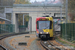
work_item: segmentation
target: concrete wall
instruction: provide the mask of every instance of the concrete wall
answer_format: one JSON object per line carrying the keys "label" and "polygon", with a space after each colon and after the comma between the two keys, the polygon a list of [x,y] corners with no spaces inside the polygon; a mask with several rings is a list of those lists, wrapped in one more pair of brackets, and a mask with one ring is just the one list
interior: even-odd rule
{"label": "concrete wall", "polygon": [[[45,14],[42,13],[51,13],[50,17],[51,16],[54,16],[54,13],[60,13],[60,8],[56,7],[57,8],[53,7],[45,7],[47,8],[39,7],[13,7],[13,17],[12,15],[13,21],[12,19],[13,22],[11,23],[15,24],[15,32],[19,32],[19,28],[18,30],[17,25],[16,19],[17,19],[15,15],[17,13],[29,13],[29,15],[32,19],[32,25],[31,23],[32,29],[29,24],[29,29],[30,27],[32,31],[36,31],[36,17],[41,17]],[[63,8],[62,12],[64,10]],[[64,11],[63,13],[65,13]]]}

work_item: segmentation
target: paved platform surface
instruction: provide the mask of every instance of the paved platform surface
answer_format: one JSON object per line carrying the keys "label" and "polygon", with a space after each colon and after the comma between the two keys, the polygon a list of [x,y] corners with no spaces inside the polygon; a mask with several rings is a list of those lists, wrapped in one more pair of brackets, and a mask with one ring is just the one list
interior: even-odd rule
{"label": "paved platform surface", "polygon": [[[0,41],[0,44],[4,46],[6,48],[8,49],[6,50],[43,50],[45,49],[41,46],[40,41],[39,39],[38,41],[38,37],[37,39],[36,34],[21,34],[23,35],[19,35],[8,37]],[[27,43],[27,45],[21,44],[23,45],[19,45],[19,43]]]}
{"label": "paved platform surface", "polygon": [[[9,42],[10,45],[17,50],[30,50],[30,46],[32,41],[36,39],[36,35],[34,34],[26,34],[24,35],[23,35],[12,38],[11,39]],[[27,43],[27,45],[19,45],[19,43]],[[26,36],[26,37],[25,38],[25,36]],[[29,37],[28,38],[28,36],[29,36]]]}

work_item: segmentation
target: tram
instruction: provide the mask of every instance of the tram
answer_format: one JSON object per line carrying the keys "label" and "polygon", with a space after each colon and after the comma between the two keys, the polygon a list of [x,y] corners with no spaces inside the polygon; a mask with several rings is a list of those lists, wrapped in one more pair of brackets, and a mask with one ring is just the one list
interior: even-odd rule
{"label": "tram", "polygon": [[53,38],[53,18],[51,17],[37,17],[36,20],[36,36],[42,39],[45,38],[51,38],[49,37]]}

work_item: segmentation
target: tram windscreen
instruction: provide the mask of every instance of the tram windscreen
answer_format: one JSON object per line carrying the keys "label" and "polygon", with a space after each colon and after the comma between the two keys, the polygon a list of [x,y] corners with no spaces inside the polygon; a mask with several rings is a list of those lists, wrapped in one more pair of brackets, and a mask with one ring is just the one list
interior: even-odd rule
{"label": "tram windscreen", "polygon": [[50,21],[38,21],[38,26],[37,24],[38,28],[36,29],[50,29],[52,22]]}

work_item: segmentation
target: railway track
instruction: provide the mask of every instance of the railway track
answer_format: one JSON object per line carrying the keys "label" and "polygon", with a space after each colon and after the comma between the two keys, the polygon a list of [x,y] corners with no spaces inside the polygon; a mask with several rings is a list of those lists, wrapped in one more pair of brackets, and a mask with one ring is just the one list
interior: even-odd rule
{"label": "railway track", "polygon": [[0,40],[4,39],[4,38],[16,35],[24,34],[28,34],[30,32],[26,32],[22,33],[16,33],[8,34],[2,35],[0,36]]}
{"label": "railway track", "polygon": [[[30,32],[25,32],[23,33],[14,33],[10,34],[0,35],[0,40],[1,40],[8,37],[17,35],[24,34],[28,34]],[[8,50],[6,48],[1,45],[0,46],[0,50]]]}
{"label": "railway track", "polygon": [[49,41],[40,41],[41,45],[47,50],[63,50],[61,48],[57,47],[56,46],[58,45],[54,44],[48,40]]}
{"label": "railway track", "polygon": [[0,50],[8,50],[6,48],[1,45],[0,46]]}

